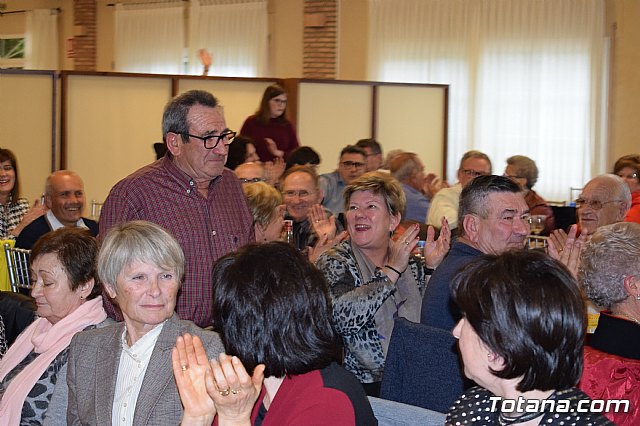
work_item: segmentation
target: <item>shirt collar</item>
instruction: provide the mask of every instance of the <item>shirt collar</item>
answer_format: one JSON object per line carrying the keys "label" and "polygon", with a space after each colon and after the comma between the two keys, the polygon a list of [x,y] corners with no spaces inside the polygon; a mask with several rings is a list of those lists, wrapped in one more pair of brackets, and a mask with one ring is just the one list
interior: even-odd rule
{"label": "shirt collar", "polygon": [[[49,210],[46,215],[46,218],[52,230],[54,231],[58,229],[63,228],[65,225],[62,224],[55,216],[51,210]],[[80,228],[89,229],[82,218],[81,218],[76,222],[75,226]]]}

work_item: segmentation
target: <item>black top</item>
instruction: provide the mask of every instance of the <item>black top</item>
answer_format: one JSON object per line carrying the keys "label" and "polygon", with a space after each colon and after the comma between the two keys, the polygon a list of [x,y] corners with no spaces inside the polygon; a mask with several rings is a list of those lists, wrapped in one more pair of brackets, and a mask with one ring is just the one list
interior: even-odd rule
{"label": "black top", "polygon": [[597,328],[594,333],[589,342],[589,346],[606,353],[636,360],[640,360],[640,325],[630,321],[614,316],[609,312],[601,312],[599,319]]}
{"label": "black top", "polygon": [[[447,415],[446,425],[499,425],[499,418],[501,402],[489,399],[496,396],[489,391],[479,386],[470,389],[454,402]],[[540,417],[539,425],[615,425],[600,413],[583,413],[577,411],[579,402],[590,398],[577,387],[555,392],[553,399],[555,399],[554,410],[550,410]],[[523,406],[528,407],[528,403]]]}

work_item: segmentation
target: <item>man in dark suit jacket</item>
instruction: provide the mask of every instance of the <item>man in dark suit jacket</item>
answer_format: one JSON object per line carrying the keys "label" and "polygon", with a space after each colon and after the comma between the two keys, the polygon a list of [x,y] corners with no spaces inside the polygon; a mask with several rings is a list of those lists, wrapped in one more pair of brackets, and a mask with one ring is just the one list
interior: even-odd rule
{"label": "man in dark suit jacket", "polygon": [[15,247],[30,249],[41,236],[49,232],[65,226],[74,227],[82,227],[88,229],[92,236],[98,236],[98,225],[95,221],[81,217],[85,207],[85,198],[83,181],[76,173],[66,170],[61,170],[53,173],[47,178],[45,188],[45,204],[49,211],[24,228],[16,240]]}

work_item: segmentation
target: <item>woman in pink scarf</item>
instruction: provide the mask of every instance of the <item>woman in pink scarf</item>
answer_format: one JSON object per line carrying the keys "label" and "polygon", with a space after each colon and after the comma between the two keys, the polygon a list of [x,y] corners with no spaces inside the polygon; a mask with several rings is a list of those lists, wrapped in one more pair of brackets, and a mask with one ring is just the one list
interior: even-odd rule
{"label": "woman in pink scarf", "polygon": [[66,368],[69,343],[74,335],[84,329],[98,325],[106,319],[106,313],[102,307],[101,286],[96,278],[96,260],[98,249],[96,240],[83,229],[65,227],[45,235],[34,245],[31,254],[32,297],[36,300],[38,317],[14,342],[0,362],[0,416],[3,425],[34,424],[65,424],[67,401]]}

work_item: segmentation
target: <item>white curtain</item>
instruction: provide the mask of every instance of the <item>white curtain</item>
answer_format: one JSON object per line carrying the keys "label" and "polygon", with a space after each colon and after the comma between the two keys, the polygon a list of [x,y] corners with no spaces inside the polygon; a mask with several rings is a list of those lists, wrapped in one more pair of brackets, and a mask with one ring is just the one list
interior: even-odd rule
{"label": "white curtain", "polygon": [[115,71],[126,72],[165,74],[181,74],[184,70],[184,10],[182,1],[158,3],[144,5],[116,5],[115,18]]}
{"label": "white curtain", "polygon": [[58,70],[58,12],[54,9],[37,9],[26,12],[25,41],[25,69],[54,70]]}
{"label": "white curtain", "polygon": [[268,27],[267,0],[192,0],[190,10],[189,41],[189,74],[201,75],[203,69],[198,56],[198,49],[206,49],[211,53],[212,63],[208,75],[216,76],[257,77],[265,76],[267,69]]}
{"label": "white curtain", "polygon": [[540,170],[540,178],[534,189],[548,200],[565,200],[569,198],[569,187],[581,187],[593,174],[604,171],[603,147],[606,122],[603,118],[606,93],[607,50],[604,35],[604,0],[369,0],[370,21],[369,32],[369,78],[373,80],[450,84],[449,102],[448,179],[453,182],[461,154],[470,149],[479,149],[491,157],[496,175],[504,171],[506,157],[517,154],[527,155],[535,160]]}

